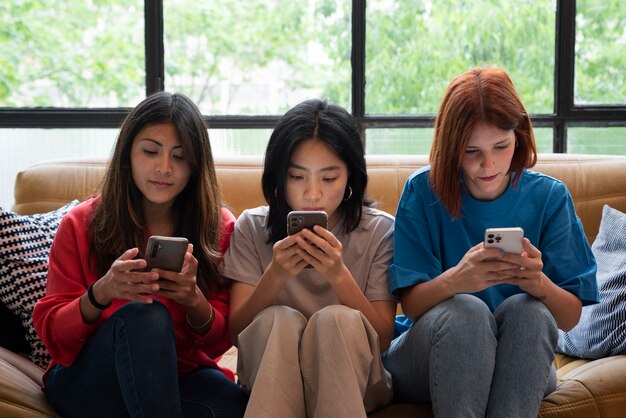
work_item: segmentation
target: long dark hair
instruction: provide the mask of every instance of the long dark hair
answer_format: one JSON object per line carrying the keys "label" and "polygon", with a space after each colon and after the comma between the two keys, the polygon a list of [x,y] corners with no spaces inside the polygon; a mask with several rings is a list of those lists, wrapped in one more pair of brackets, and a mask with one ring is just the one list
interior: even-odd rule
{"label": "long dark hair", "polygon": [[266,229],[269,242],[275,242],[286,237],[286,215],[293,209],[288,206],[285,194],[285,185],[293,151],[301,140],[315,139],[327,144],[347,166],[348,174],[346,197],[351,196],[340,203],[339,209],[343,215],[343,224],[345,232],[353,231],[360,223],[363,205],[369,206],[372,202],[366,197],[367,175],[363,144],[357,124],[349,113],[341,107],[318,99],[312,99],[300,103],[284,114],[275,127],[271,135],[266,149],[262,179],[262,185],[264,196],[269,206],[269,214]]}
{"label": "long dark hair", "polygon": [[142,195],[132,179],[130,154],[134,138],[146,126],[160,123],[171,122],[178,132],[184,155],[191,172],[188,184],[176,198],[173,207],[175,222],[175,235],[186,237],[194,246],[194,255],[198,261],[198,283],[203,292],[209,292],[211,282],[219,283],[218,265],[219,259],[219,241],[221,229],[221,198],[211,150],[206,122],[196,105],[186,95],[161,92],[149,96],[131,110],[123,122],[101,189],[100,199],[94,211],[90,224],[97,274],[101,277],[108,271],[113,261],[129,248],[138,247],[142,256],[145,245],[146,227],[142,204]]}

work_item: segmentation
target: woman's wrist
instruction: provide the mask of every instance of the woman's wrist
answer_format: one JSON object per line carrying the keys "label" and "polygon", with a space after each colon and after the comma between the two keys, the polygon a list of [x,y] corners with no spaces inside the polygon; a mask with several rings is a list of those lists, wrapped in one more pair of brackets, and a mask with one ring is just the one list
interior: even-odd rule
{"label": "woman's wrist", "polygon": [[192,330],[197,331],[202,331],[206,329],[210,329],[214,320],[215,314],[215,313],[214,309],[210,303],[208,303],[210,311],[208,318],[204,323],[198,324],[195,323],[191,321],[188,314],[186,314],[186,321],[188,325]]}
{"label": "woman's wrist", "polygon": [[94,287],[95,283],[92,283],[92,284],[88,286],[87,291],[88,298],[91,305],[97,309],[102,310],[104,310],[111,306],[111,301],[105,304],[100,303],[97,299],[94,294]]}
{"label": "woman's wrist", "polygon": [[279,292],[290,277],[290,272],[281,268],[278,264],[276,264],[272,261],[262,275],[259,281],[258,285],[262,282]]}
{"label": "woman's wrist", "polygon": [[455,277],[459,269],[457,265],[445,271],[433,280],[439,288],[441,293],[444,297],[444,299],[455,295],[460,292],[456,285],[458,282]]}

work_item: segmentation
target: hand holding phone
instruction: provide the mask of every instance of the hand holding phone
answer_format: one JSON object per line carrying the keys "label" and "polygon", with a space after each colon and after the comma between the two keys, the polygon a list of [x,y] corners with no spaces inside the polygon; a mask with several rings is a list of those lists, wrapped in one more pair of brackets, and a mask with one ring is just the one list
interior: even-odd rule
{"label": "hand holding phone", "polygon": [[322,211],[291,211],[287,216],[287,229],[288,235],[292,235],[306,228],[312,230],[314,225],[319,225],[327,229],[328,227],[328,218],[326,212]]}
{"label": "hand holding phone", "polygon": [[[322,211],[290,211],[287,217],[287,231],[289,236],[297,233],[306,228],[312,230],[315,225],[319,225],[327,229],[328,227],[328,218],[326,212]],[[311,268],[312,266],[308,264],[305,268]]]}
{"label": "hand holding phone", "polygon": [[145,253],[145,258],[147,262],[147,269],[148,271],[154,268],[158,268],[176,272],[180,272],[182,268],[185,254],[188,246],[188,239],[180,237],[155,236],[149,237]]}
{"label": "hand holding phone", "polygon": [[513,253],[511,254],[521,255],[522,251],[522,243],[524,236],[524,232],[522,228],[518,227],[511,227],[507,228],[488,228],[485,230],[484,241],[484,248],[498,248],[507,253]]}

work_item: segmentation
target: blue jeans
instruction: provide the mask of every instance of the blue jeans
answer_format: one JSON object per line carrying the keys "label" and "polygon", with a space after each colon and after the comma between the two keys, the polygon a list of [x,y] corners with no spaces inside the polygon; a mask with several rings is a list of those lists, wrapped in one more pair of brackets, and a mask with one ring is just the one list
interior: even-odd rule
{"label": "blue jeans", "polygon": [[134,302],[128,303],[116,311],[87,342],[71,366],[55,365],[46,378],[45,393],[59,413],[65,417],[243,417],[248,396],[243,389],[228,378],[219,370],[206,367],[197,369],[179,378],[177,374],[177,360],[173,324],[168,309],[161,303],[156,301],[146,305]]}
{"label": "blue jeans", "polygon": [[406,332],[395,339],[383,357],[383,363],[393,377],[394,397],[396,402],[411,403],[432,403],[434,417],[536,417],[542,398],[556,388],[556,374],[552,364],[558,335],[556,323],[546,306],[538,300],[526,294],[520,294],[509,297],[492,314],[484,302],[472,295],[459,294],[434,307],[425,314]]}

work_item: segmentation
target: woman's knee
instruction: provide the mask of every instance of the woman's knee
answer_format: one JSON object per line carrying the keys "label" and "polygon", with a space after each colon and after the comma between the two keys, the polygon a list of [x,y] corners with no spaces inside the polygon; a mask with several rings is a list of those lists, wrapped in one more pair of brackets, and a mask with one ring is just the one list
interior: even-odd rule
{"label": "woman's knee", "polygon": [[165,319],[170,317],[169,311],[165,305],[159,301],[155,300],[150,304],[145,304],[137,302],[130,302],[120,307],[113,315],[128,318],[140,320]]}
{"label": "woman's knee", "polygon": [[506,324],[511,324],[511,328],[516,330],[520,333],[527,328],[532,334],[541,335],[547,335],[550,341],[556,342],[558,338],[558,327],[555,320],[550,311],[544,303],[538,299],[530,295],[524,293],[511,296],[501,303],[499,307],[495,310],[494,316],[500,330],[507,329]]}
{"label": "woman's knee", "polygon": [[466,294],[458,294],[443,302],[436,307],[434,312],[437,316],[434,322],[438,328],[444,326],[467,330],[472,330],[481,329],[490,330],[495,333],[496,328],[493,316],[487,305],[480,299],[472,295]]}
{"label": "woman's knee", "polygon": [[355,321],[362,322],[360,311],[348,307],[344,305],[330,305],[321,309],[312,315],[310,321],[315,321],[323,324],[327,323],[332,324],[339,322],[353,322]]}
{"label": "woman's knee", "polygon": [[264,309],[256,315],[249,327],[263,333],[268,333],[271,331],[288,332],[288,330],[295,331],[295,335],[300,335],[306,326],[307,321],[304,315],[300,312],[290,307],[281,305],[275,305]]}
{"label": "woman's knee", "polygon": [[368,330],[375,332],[369,323],[360,311],[341,305],[330,305],[321,309],[311,316],[304,335],[313,336],[314,340],[322,342],[331,339],[340,338],[347,341],[353,341],[360,344],[368,340]]}
{"label": "woman's knee", "polygon": [[118,319],[124,324],[125,328],[136,331],[144,336],[148,333],[162,333],[171,334],[173,329],[173,322],[170,312],[164,304],[158,301],[154,301],[150,304],[144,304],[137,302],[130,302],[124,305],[113,314],[110,319]]}
{"label": "woman's knee", "polygon": [[306,319],[302,313],[295,309],[287,306],[281,305],[275,305],[266,308],[257,314],[255,319],[261,319],[265,321],[269,320],[273,323],[305,323]]}
{"label": "woman's knee", "polygon": [[[438,340],[445,336],[449,338],[463,338],[467,335],[475,335],[479,333],[495,334],[496,330],[494,318],[486,304],[474,295],[458,294],[433,307],[417,320],[415,324],[404,334],[396,339],[398,341],[403,340],[403,344],[416,345],[421,345],[421,341],[425,338],[433,342]],[[392,345],[397,345],[397,341],[393,341]]]}
{"label": "woman's knee", "polygon": [[526,293],[519,294],[513,295],[503,301],[498,307],[494,315],[498,318],[506,313],[506,317],[520,319],[529,319],[534,318],[539,319],[543,319],[547,316],[551,316],[549,309],[538,299]]}
{"label": "woman's knee", "polygon": [[472,346],[471,342],[476,340],[483,342],[479,346],[482,351],[494,350],[497,344],[496,335],[496,327],[494,318],[486,304],[475,296],[463,294],[459,294],[441,303],[422,316],[407,333],[405,342],[412,346],[422,347],[422,343],[418,340],[425,338],[429,342],[429,346],[440,350],[444,347],[447,352],[456,349],[466,351]]}
{"label": "woman's knee", "polygon": [[309,321],[309,328],[314,328],[322,332],[333,332],[333,330],[352,329],[355,327],[363,327],[363,323],[365,319],[361,312],[343,305],[330,305],[321,309],[312,315]]}

